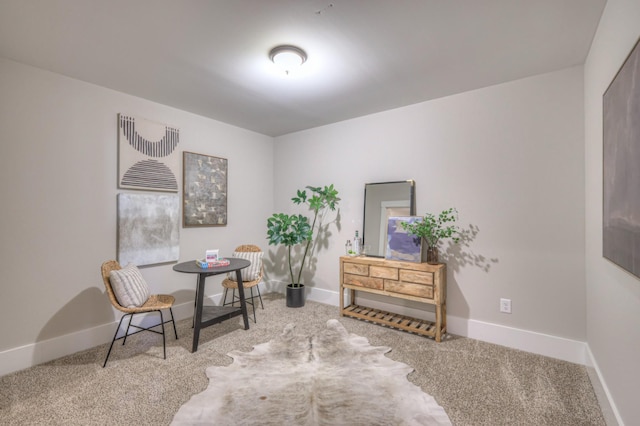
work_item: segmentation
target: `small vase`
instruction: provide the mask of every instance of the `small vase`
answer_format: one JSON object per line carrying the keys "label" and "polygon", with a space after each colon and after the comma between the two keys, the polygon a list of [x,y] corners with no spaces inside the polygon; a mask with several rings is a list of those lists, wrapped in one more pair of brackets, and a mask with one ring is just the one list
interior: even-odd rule
{"label": "small vase", "polygon": [[439,264],[439,252],[437,247],[428,246],[427,251],[427,263],[430,264]]}

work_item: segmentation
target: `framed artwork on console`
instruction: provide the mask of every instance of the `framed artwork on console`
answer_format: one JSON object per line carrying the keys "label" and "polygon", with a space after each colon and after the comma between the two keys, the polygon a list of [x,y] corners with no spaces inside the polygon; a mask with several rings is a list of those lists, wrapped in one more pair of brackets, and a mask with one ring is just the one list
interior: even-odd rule
{"label": "framed artwork on console", "polygon": [[227,225],[227,197],[228,159],[194,153],[184,151],[183,156],[183,227],[222,226]]}
{"label": "framed artwork on console", "polygon": [[389,260],[393,260],[413,262],[422,262],[422,241],[420,237],[408,234],[400,224],[403,222],[413,223],[417,221],[421,221],[423,217],[417,216],[410,216],[404,217],[394,216],[388,218],[388,230],[387,234],[388,242],[385,254],[385,258]]}

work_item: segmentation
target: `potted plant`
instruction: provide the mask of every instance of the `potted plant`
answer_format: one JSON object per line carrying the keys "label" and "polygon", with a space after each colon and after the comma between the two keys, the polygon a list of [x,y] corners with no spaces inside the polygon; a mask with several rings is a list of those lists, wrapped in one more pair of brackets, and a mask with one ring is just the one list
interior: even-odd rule
{"label": "potted plant", "polygon": [[457,244],[460,240],[459,236],[460,232],[458,227],[455,223],[457,219],[458,212],[454,207],[443,211],[437,216],[431,213],[427,213],[419,220],[412,223],[406,222],[401,222],[401,225],[408,234],[417,236],[422,240],[427,247],[427,251],[426,262],[432,264],[439,264],[438,244],[441,239],[450,238]]}
{"label": "potted plant", "polygon": [[[334,211],[339,201],[338,192],[331,183],[331,186],[317,187],[307,186],[305,190],[297,190],[297,196],[291,199],[296,205],[306,204],[313,213],[312,222],[306,215],[296,214],[274,213],[267,221],[267,237],[269,245],[277,245],[281,244],[287,247],[287,257],[291,282],[287,285],[286,298],[288,307],[299,307],[304,306],[304,286],[301,282],[302,273],[304,269],[306,260],[314,239],[314,231],[320,228],[316,221],[327,208]],[[297,269],[297,274],[294,274],[294,269],[292,255],[292,248],[300,244],[305,244],[304,253]],[[307,190],[310,190],[310,197],[307,196]]]}

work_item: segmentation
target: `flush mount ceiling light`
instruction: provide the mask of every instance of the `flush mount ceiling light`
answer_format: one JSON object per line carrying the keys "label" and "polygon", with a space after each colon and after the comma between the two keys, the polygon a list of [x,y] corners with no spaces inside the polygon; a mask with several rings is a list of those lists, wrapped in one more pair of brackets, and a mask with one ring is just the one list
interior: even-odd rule
{"label": "flush mount ceiling light", "polygon": [[301,49],[295,46],[289,45],[281,45],[274,48],[269,52],[269,56],[272,62],[285,71],[286,74],[302,65],[306,61],[307,57],[306,53]]}

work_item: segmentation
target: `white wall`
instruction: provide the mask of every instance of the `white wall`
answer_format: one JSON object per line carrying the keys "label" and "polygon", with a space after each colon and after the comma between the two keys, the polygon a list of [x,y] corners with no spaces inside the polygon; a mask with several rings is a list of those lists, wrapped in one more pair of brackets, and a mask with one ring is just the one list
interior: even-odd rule
{"label": "white wall", "polygon": [[607,4],[585,66],[585,134],[586,194],[586,262],[587,302],[587,325],[588,343],[603,382],[615,404],[614,408],[620,422],[629,425],[638,424],[640,417],[639,393],[640,371],[640,280],[603,258],[602,253],[602,151],[602,95],[640,36],[640,1],[609,0]]}
{"label": "white wall", "polygon": [[[112,323],[121,316],[113,311],[105,295],[100,273],[101,262],[116,257],[116,207],[117,181],[117,114],[121,112],[176,126],[181,132],[179,149],[227,158],[229,169],[228,227],[180,229],[180,260],[187,260],[202,256],[206,248],[218,248],[227,255],[240,243],[254,243],[262,245],[265,240],[265,222],[273,207],[273,139],[265,136],[142,99],[6,60],[0,59],[0,127],[2,131],[0,163],[0,191],[2,202],[0,221],[2,276],[0,283],[0,353],[79,331],[108,324],[112,334]],[[143,273],[155,291],[174,294],[179,304],[192,300],[196,277],[173,272],[170,265],[143,268]],[[208,295],[221,292],[218,278],[209,278]],[[34,364],[48,358],[31,350]]]}
{"label": "white wall", "polygon": [[[337,292],[339,283],[338,256],[343,254],[344,244],[362,225],[364,183],[415,178],[418,214],[440,211],[451,206],[458,207],[463,228],[475,227],[478,231],[474,241],[451,252],[448,261],[448,316],[502,325],[581,341],[585,341],[584,212],[584,180],[583,67],[576,67],[499,85],[275,138],[275,209],[283,211],[296,211],[289,200],[296,190],[307,185],[335,184],[343,200],[340,205],[340,228],[334,227],[330,245],[319,253],[318,271],[309,280],[315,287]],[[513,314],[499,314],[500,297],[512,299]]]}

